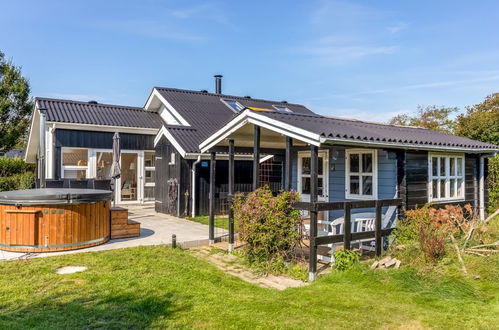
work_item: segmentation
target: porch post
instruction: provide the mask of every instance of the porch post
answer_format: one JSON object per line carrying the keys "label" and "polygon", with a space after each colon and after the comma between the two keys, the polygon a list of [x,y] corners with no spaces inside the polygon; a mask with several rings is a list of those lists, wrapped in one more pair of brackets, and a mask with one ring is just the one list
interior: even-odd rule
{"label": "porch post", "polygon": [[214,222],[215,214],[215,186],[216,164],[216,153],[211,151],[210,156],[210,175],[209,198],[209,243],[212,244],[214,243],[214,226],[215,220]]}
{"label": "porch post", "polygon": [[291,190],[291,180],[292,176],[291,167],[291,156],[292,138],[287,136],[286,137],[286,141],[285,160],[285,174],[284,178],[285,184],[284,188],[287,192]]}
{"label": "porch post", "polygon": [[484,221],[486,217],[485,216],[485,160],[484,158],[481,154],[479,157],[479,217],[481,221]]}
{"label": "porch post", "polygon": [[316,206],[318,190],[318,147],[312,145],[310,149],[311,151],[311,165],[310,178],[310,202],[312,205],[312,211],[310,211],[310,242],[309,271],[309,280],[313,282],[316,278],[317,270],[317,247],[315,243],[315,239],[317,236],[317,210]]}
{"label": "porch post", "polygon": [[234,144],[234,140],[231,139],[227,142],[229,143],[228,166],[228,189],[229,213],[228,211],[229,216],[228,221],[229,221],[228,225],[229,231],[229,244],[228,251],[233,253],[234,249],[234,216],[232,208],[232,201],[234,194],[234,148],[235,150]]}
{"label": "porch post", "polygon": [[253,182],[252,186],[253,190],[257,190],[259,183],[259,171],[260,149],[260,127],[255,125],[254,128],[254,134],[253,155]]}

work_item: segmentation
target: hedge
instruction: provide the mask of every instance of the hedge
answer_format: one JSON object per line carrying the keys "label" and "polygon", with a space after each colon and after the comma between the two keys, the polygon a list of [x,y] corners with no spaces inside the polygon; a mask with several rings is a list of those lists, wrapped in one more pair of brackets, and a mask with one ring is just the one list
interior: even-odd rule
{"label": "hedge", "polygon": [[23,189],[29,189],[34,187],[35,179],[34,169],[34,165],[26,163],[22,158],[0,158],[0,191],[5,191]]}
{"label": "hedge", "polygon": [[0,158],[0,177],[6,177],[11,176],[17,174],[22,174],[28,172],[34,172],[34,164],[29,164],[25,162],[22,158]]}

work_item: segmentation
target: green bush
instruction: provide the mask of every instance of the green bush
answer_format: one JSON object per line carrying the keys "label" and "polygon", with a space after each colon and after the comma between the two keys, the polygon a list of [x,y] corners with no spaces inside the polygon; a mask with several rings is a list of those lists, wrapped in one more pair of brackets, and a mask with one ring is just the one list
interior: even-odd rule
{"label": "green bush", "polygon": [[268,186],[258,189],[250,193],[246,196],[239,194],[235,196],[233,205],[234,217],[239,230],[240,239],[246,243],[244,246],[244,253],[250,264],[259,263],[270,263],[277,261],[288,260],[295,247],[299,243],[300,237],[298,230],[300,219],[300,212],[292,207],[292,203],[297,202],[299,198],[297,192],[287,192],[283,191],[274,197]]}
{"label": "green bush", "polygon": [[0,158],[0,177],[7,177],[12,176],[17,174],[21,174],[34,171],[34,164],[29,164],[25,162],[22,158]]}
{"label": "green bush", "polygon": [[24,189],[30,189],[34,187],[35,180],[35,176],[33,172],[24,172],[26,173],[12,175],[7,177],[0,177],[0,191],[6,191]]}
{"label": "green bush", "polygon": [[494,157],[489,159],[489,164],[488,168],[489,172],[488,174],[489,204],[489,212],[493,212],[499,208],[499,154]]}
{"label": "green bush", "polygon": [[345,271],[351,269],[357,264],[360,262],[360,255],[358,252],[351,250],[338,250],[334,252],[334,269],[338,270],[339,271]]}

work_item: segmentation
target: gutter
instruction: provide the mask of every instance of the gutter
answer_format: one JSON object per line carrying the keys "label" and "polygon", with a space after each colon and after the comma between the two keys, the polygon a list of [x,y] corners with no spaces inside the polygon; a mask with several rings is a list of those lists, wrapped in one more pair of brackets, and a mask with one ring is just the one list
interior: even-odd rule
{"label": "gutter", "polygon": [[191,200],[192,205],[191,206],[191,215],[194,219],[195,215],[195,211],[196,193],[196,166],[201,160],[201,155],[198,155],[197,161],[193,162],[191,170],[192,179]]}
{"label": "gutter", "polygon": [[418,145],[398,143],[388,143],[365,141],[355,141],[347,139],[329,138],[321,137],[320,140],[321,144],[325,144],[334,145],[334,144],[345,145],[359,146],[366,145],[375,147],[396,148],[412,150],[419,150],[442,151],[451,151],[469,153],[488,153],[493,154],[498,151],[494,149],[482,148],[465,148],[446,146],[440,146]]}

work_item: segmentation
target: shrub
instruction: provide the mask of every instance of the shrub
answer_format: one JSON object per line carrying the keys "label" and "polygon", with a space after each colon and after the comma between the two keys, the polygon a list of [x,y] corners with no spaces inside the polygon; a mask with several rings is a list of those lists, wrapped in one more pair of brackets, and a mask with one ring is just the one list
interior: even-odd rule
{"label": "shrub", "polygon": [[22,189],[28,189],[33,188],[35,181],[35,176],[33,172],[27,172],[25,173],[12,175],[7,177],[0,177],[0,191],[6,191]]}
{"label": "shrub", "polygon": [[26,172],[34,171],[34,165],[26,163],[22,158],[0,158],[0,177],[6,177],[11,176],[17,174],[22,174]]}
{"label": "shrub", "polygon": [[360,262],[360,255],[358,252],[351,250],[338,250],[334,252],[334,268],[339,271],[345,271],[351,269],[357,264]]}
{"label": "shrub", "polygon": [[419,242],[421,250],[426,259],[435,262],[437,261],[445,255],[445,247],[446,235],[440,230],[436,228],[430,223],[425,224],[421,224],[419,228],[418,237]]}
{"label": "shrub", "polygon": [[489,164],[488,168],[489,172],[488,174],[489,202],[489,212],[493,212],[499,208],[499,154],[494,157],[489,159]]}
{"label": "shrub", "polygon": [[244,247],[244,253],[250,263],[263,263],[289,259],[290,255],[300,240],[300,236],[297,230],[300,222],[300,212],[292,207],[292,203],[296,202],[300,199],[296,192],[289,192],[283,191],[274,197],[268,186],[265,186],[250,193],[246,196],[239,194],[235,196],[233,204],[234,217],[238,226],[240,238],[246,243]]}

